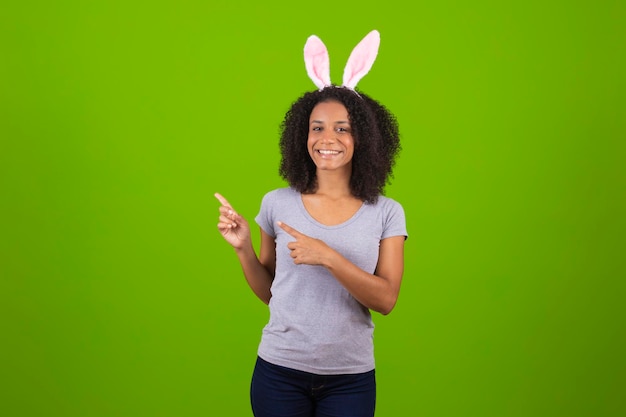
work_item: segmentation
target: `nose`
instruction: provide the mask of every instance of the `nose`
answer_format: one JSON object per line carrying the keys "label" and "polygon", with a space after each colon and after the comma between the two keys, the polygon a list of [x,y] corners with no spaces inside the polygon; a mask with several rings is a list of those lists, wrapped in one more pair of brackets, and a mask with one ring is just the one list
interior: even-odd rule
{"label": "nose", "polygon": [[324,136],[322,138],[322,143],[332,143],[336,140],[334,132],[330,131],[332,132],[325,132]]}

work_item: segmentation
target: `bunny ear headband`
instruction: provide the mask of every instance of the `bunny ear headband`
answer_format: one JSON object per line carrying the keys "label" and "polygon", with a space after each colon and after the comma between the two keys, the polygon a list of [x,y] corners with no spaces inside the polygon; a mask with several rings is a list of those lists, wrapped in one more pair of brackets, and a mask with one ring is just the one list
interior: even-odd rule
{"label": "bunny ear headband", "polygon": [[[370,70],[376,58],[380,42],[380,36],[378,31],[373,30],[364,37],[356,46],[351,53],[344,70],[342,87],[344,87],[354,90],[357,84]],[[308,38],[304,48],[304,56],[307,73],[316,86],[321,90],[326,87],[331,86],[328,51],[326,47],[319,37],[313,35]]]}

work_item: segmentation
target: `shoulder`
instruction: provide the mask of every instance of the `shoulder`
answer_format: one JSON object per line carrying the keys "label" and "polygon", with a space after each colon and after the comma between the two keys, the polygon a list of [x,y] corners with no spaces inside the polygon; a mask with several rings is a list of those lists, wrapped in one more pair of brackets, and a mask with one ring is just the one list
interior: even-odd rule
{"label": "shoulder", "polygon": [[380,195],[376,204],[378,206],[379,214],[383,223],[383,238],[387,237],[398,236],[398,235],[408,237],[406,225],[406,218],[404,210],[401,204],[396,201],[397,200]]}
{"label": "shoulder", "polygon": [[266,193],[263,198],[266,199],[280,199],[292,198],[301,194],[291,187],[284,187],[282,188],[275,189]]}
{"label": "shoulder", "polygon": [[397,201],[392,198],[380,195],[377,200],[373,205],[376,208],[384,212],[398,212],[396,211],[402,212],[404,211],[402,205]]}
{"label": "shoulder", "polygon": [[293,201],[296,196],[299,196],[300,193],[290,187],[285,187],[272,190],[268,192],[263,196],[262,203],[263,205],[272,204],[285,204],[291,201]]}

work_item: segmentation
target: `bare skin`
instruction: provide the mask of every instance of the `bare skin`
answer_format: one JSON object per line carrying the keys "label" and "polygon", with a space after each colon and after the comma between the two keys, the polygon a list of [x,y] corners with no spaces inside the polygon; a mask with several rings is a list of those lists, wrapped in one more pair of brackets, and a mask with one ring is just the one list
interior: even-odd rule
{"label": "bare skin", "polygon": [[[347,109],[338,101],[321,102],[313,109],[310,118],[307,146],[310,154],[317,167],[317,189],[315,193],[302,195],[304,206],[311,215],[322,224],[335,225],[346,221],[359,210],[363,202],[351,195],[349,186],[354,148],[354,141],[351,134]],[[373,275],[362,270],[324,242],[301,233],[287,224],[279,221],[277,225],[295,239],[287,245],[295,264],[320,265],[326,268],[350,293],[353,297],[366,307],[385,315],[391,312],[397,302],[404,268],[404,236],[391,237],[381,240],[377,267]],[[236,212],[222,195],[214,194],[221,204],[218,229],[226,241],[235,249],[248,283],[254,292],[263,302],[268,303],[271,297],[270,287],[274,277],[276,249],[274,239],[261,229],[261,246],[258,259],[251,244],[249,225],[246,220]]]}

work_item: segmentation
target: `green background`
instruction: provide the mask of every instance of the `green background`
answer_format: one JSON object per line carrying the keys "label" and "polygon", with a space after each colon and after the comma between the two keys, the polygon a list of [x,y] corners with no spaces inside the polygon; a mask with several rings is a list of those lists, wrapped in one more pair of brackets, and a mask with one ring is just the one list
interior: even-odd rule
{"label": "green background", "polygon": [[284,185],[278,174],[278,125],[293,99],[315,87],[306,75],[301,51],[308,35],[320,35],[330,51],[331,78],[338,83],[351,48],[373,28],[382,32],[378,61],[358,87],[388,106],[399,117],[403,147],[387,195],[404,204],[410,236],[406,246],[406,272],[397,308],[388,316],[375,315],[379,417],[621,416],[626,414],[625,249],[626,3],[619,1],[496,1],[270,2],[162,1],[3,2],[0,8],[0,414],[7,417],[250,416],[248,386],[260,333],[268,317],[266,308],[247,288],[234,254],[216,230],[218,204],[212,194],[219,191],[251,222],[265,192]]}

